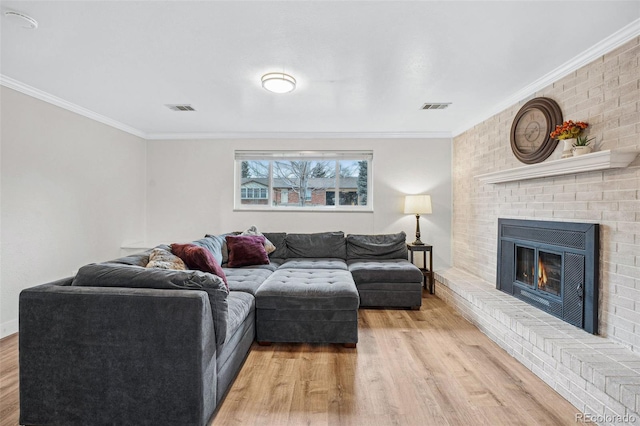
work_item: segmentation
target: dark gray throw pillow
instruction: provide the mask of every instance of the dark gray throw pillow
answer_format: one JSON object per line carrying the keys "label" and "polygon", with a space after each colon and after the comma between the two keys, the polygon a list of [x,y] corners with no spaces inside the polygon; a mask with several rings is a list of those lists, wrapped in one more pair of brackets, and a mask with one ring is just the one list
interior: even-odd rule
{"label": "dark gray throw pillow", "polygon": [[285,239],[287,247],[287,258],[325,258],[325,257],[346,259],[346,247],[344,233],[340,231],[338,232],[330,232],[307,234],[287,234]]}
{"label": "dark gray throw pillow", "polygon": [[228,315],[228,304],[227,299],[228,291],[222,279],[216,275],[196,270],[172,270],[152,268],[147,268],[129,265],[106,263],[90,264],[80,268],[72,283],[73,286],[110,287],[141,288],[184,290],[204,290],[208,295],[211,306],[217,345],[223,344],[226,338]]}
{"label": "dark gray throw pillow", "polygon": [[285,240],[287,234],[282,232],[283,233],[270,233],[264,232],[263,235],[276,247],[275,251],[269,254],[269,258],[287,258],[287,249],[286,245]]}
{"label": "dark gray throw pillow", "polygon": [[406,234],[403,232],[395,234],[367,235],[347,235],[346,242],[347,260],[358,259],[407,259]]}

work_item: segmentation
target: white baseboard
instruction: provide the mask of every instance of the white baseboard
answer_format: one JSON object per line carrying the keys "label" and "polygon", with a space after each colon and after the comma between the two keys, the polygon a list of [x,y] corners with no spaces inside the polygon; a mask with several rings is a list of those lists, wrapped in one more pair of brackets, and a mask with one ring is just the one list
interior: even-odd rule
{"label": "white baseboard", "polygon": [[16,319],[14,320],[8,321],[4,323],[0,324],[0,339],[8,336],[18,332],[18,320]]}

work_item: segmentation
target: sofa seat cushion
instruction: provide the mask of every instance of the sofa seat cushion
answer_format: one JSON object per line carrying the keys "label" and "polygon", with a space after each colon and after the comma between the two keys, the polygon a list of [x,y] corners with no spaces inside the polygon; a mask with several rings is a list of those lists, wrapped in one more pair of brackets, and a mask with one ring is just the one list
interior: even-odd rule
{"label": "sofa seat cushion", "polygon": [[248,293],[255,296],[257,290],[272,273],[273,272],[267,269],[252,268],[248,267],[246,268],[223,268],[227,277],[228,284],[231,291],[242,292]]}
{"label": "sofa seat cushion", "polygon": [[281,264],[277,263],[270,262],[269,264],[257,265],[244,266],[239,268],[234,268],[237,269],[245,269],[262,270],[266,270],[272,272],[273,272],[278,269],[279,265]]}
{"label": "sofa seat cushion", "polygon": [[344,270],[318,269],[279,269],[270,276],[256,291],[256,308],[261,309],[294,310],[357,310],[359,306],[359,295],[351,274]]}
{"label": "sofa seat cushion", "polygon": [[238,328],[255,308],[255,298],[250,293],[235,291],[230,291],[228,298],[228,313],[227,336],[227,341],[235,333]]}
{"label": "sofa seat cushion", "polygon": [[347,270],[347,264],[343,259],[335,258],[294,258],[285,260],[277,269],[326,269]]}
{"label": "sofa seat cushion", "polygon": [[352,260],[348,261],[348,269],[351,273],[356,284],[369,283],[403,283],[422,282],[423,275],[419,268],[414,265],[407,260],[401,259],[375,260],[359,259],[361,260]]}
{"label": "sofa seat cushion", "polygon": [[255,300],[253,296],[244,292],[237,292],[231,291],[229,297],[229,330],[225,343],[218,350],[216,354],[216,381],[218,382],[213,384],[213,389],[216,389],[215,401],[218,403],[224,398],[226,391],[231,385],[248,353],[252,344],[255,339],[255,327],[256,323],[255,308]]}

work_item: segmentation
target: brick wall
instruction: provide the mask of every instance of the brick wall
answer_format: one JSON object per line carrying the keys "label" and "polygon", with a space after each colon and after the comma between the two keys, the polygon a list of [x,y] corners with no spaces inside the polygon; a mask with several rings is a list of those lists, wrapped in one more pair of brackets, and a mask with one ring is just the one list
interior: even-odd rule
{"label": "brick wall", "polygon": [[[479,183],[475,175],[523,166],[511,153],[509,136],[512,120],[519,109],[528,99],[523,99],[520,104],[514,105],[454,138],[453,157],[453,264],[488,281],[495,282],[496,267],[497,221],[498,217],[601,223],[600,334],[623,344],[640,353],[640,159],[636,159],[628,168],[569,175],[493,185]],[[596,137],[595,150],[618,149],[640,149],[640,36],[545,88],[531,97],[545,96],[554,99],[562,108],[564,119],[587,121],[590,125],[587,135]],[[561,158],[562,146],[561,142],[547,161]]]}

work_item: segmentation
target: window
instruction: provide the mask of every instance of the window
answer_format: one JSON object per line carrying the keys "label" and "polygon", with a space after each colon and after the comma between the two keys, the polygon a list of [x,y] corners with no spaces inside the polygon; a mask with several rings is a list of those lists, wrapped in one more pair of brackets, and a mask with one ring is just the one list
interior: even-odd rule
{"label": "window", "polygon": [[267,197],[267,189],[265,188],[253,188],[249,187],[247,188],[241,188],[241,198],[244,199],[266,199]]}
{"label": "window", "polygon": [[372,211],[371,168],[374,153],[370,151],[236,151],[235,156],[236,171],[235,190],[236,198],[235,205],[236,209],[286,209],[324,211]]}

